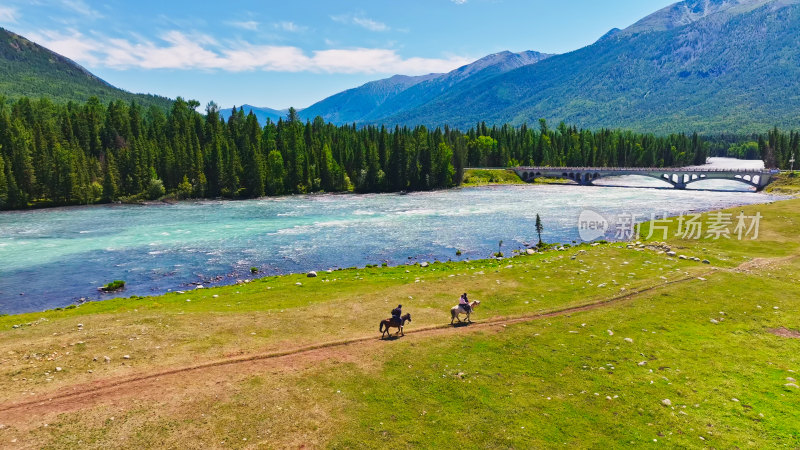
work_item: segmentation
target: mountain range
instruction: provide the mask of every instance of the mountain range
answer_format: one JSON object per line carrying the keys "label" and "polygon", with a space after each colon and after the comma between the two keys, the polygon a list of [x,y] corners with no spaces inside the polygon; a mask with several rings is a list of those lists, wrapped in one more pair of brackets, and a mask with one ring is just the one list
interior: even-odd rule
{"label": "mountain range", "polygon": [[[540,118],[587,128],[625,128],[637,131],[661,133],[698,131],[705,134],[727,132],[760,132],[775,125],[784,128],[800,128],[800,24],[800,0],[685,0],[655,12],[624,29],[613,29],[591,45],[568,53],[552,55],[532,51],[495,53],[448,73],[417,76],[397,75],[338,93],[299,111],[300,117],[311,120],[318,116],[334,123],[471,127],[476,123],[521,125],[537,123]],[[117,98],[168,107],[170,99],[131,93],[113,87],[70,60],[9,31],[0,28],[0,95],[10,98],[47,96],[55,101],[84,100],[93,94],[105,101]],[[286,111],[244,105],[246,112],[252,111],[262,122],[286,116]],[[222,110],[223,118],[230,114],[230,109]]]}
{"label": "mountain range", "polygon": [[[257,107],[245,104],[235,108],[239,109],[243,109],[245,114],[253,113],[261,124],[265,124],[268,118],[273,122],[277,122],[281,118],[285,118],[288,112],[288,109],[284,110],[280,110],[264,107]],[[226,108],[219,111],[220,117],[226,120],[232,115],[232,108]]]}
{"label": "mountain range", "polygon": [[390,78],[367,83],[359,87],[342,92],[321,101],[301,111],[300,116],[309,119],[320,116],[327,121],[338,123],[360,123],[380,120],[385,117],[407,111],[433,101],[437,97],[447,92],[457,92],[463,87],[491,78],[501,73],[546,59],[549,55],[531,51],[516,53],[505,51],[490,55],[445,74],[431,74],[413,77],[398,75]]}
{"label": "mountain range", "polygon": [[396,77],[371,83],[340,93],[311,106],[301,115],[308,117],[319,115],[328,120],[341,123],[469,126],[482,121],[492,124],[510,123],[515,125],[536,123],[540,118],[591,128],[618,127],[663,133],[676,131],[723,132],[752,132],[775,126],[800,127],[800,41],[800,0],[686,0],[659,10],[623,30],[613,29],[592,45],[562,55],[546,55],[534,52],[495,54],[445,75],[430,75],[423,79],[405,77],[406,83],[380,96],[370,95],[373,86],[388,83]]}
{"label": "mountain range", "polygon": [[94,95],[104,102],[119,99],[127,101],[135,100],[144,106],[153,105],[166,109],[171,105],[172,101],[165,97],[143,94],[134,94],[112,86],[73,61],[8,30],[0,28],[0,95],[12,100],[22,97],[36,98],[45,97],[56,102],[78,101],[83,102]]}

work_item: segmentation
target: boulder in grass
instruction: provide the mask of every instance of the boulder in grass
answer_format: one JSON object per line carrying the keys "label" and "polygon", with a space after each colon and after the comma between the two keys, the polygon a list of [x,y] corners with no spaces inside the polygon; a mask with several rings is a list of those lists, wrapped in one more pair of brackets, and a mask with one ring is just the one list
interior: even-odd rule
{"label": "boulder in grass", "polygon": [[312,278],[317,277],[317,273],[315,271],[311,271],[307,273],[307,277]]}

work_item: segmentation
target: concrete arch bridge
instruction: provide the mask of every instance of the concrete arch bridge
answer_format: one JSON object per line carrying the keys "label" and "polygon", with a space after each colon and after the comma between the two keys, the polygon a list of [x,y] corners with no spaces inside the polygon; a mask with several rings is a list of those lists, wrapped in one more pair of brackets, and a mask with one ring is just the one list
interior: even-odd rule
{"label": "concrete arch bridge", "polygon": [[517,167],[513,169],[523,181],[532,182],[537,178],[543,177],[550,178],[560,178],[572,180],[582,185],[591,185],[596,180],[607,177],[630,175],[638,175],[657,179],[668,183],[677,189],[685,189],[688,184],[699,181],[715,179],[737,181],[754,187],[759,191],[766,187],[772,180],[773,176],[780,171],[757,169],[692,169],[670,168],[604,168],[582,167]]}

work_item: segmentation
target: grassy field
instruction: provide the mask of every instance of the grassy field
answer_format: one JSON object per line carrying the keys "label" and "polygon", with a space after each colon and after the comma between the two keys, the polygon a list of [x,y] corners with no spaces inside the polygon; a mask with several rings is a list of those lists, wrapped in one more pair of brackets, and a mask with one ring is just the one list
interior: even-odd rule
{"label": "grassy field", "polygon": [[800,172],[796,171],[794,172],[790,172],[778,174],[775,179],[765,190],[767,193],[779,195],[783,195],[800,196]]}
{"label": "grassy field", "polygon": [[[800,339],[775,335],[771,329],[800,330],[800,236],[800,199],[733,209],[762,215],[758,240],[676,240],[674,223],[667,240],[657,234],[640,245],[609,244],[579,247],[507,259],[337,271],[310,278],[298,275],[267,278],[240,285],[149,298],[108,300],[60,311],[0,317],[0,447],[321,447],[344,448],[406,447],[589,447],[657,444],[685,447],[800,447],[800,390],[794,386],[800,376]],[[398,302],[414,317],[402,339],[379,341],[377,325]],[[449,309],[463,290],[482,302],[472,326],[449,327]],[[677,254],[707,260],[709,264],[666,255],[661,240]]]}

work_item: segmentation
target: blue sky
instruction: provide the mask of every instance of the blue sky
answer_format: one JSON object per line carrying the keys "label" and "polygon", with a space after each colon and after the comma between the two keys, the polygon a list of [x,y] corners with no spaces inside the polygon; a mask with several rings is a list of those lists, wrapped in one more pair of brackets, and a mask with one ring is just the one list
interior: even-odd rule
{"label": "blue sky", "polygon": [[241,0],[202,2],[179,0],[115,0],[94,2],[86,0],[4,0],[0,5],[0,25],[77,61],[108,82],[125,90],[200,100],[203,105],[212,99],[224,107],[246,103],[277,108],[305,107],[336,92],[397,73],[412,75],[447,71],[493,52],[532,50],[560,54],[590,44],[613,27],[623,28],[674,1],[667,0],[370,0],[259,1]]}

